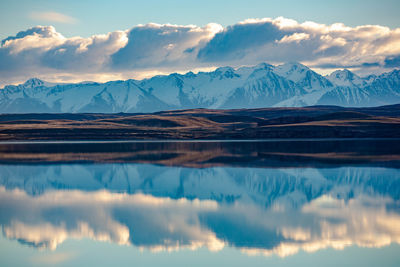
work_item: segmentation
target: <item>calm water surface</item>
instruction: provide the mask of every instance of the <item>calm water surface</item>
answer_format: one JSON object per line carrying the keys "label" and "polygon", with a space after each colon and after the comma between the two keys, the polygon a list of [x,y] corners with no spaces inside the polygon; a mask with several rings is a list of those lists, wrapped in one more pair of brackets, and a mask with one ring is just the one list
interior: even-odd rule
{"label": "calm water surface", "polygon": [[289,141],[226,142],[54,143],[24,143],[0,144],[0,266],[400,266],[400,140],[293,140]]}

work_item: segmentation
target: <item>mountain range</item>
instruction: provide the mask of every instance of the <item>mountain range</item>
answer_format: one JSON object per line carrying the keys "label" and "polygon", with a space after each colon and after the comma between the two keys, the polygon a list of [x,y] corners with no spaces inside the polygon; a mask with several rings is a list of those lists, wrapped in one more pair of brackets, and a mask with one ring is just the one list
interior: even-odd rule
{"label": "mountain range", "polygon": [[236,69],[229,67],[221,67],[211,72],[159,75],[148,79],[140,80],[112,81],[104,83],[89,82],[70,84],[52,84],[33,77],[21,85],[8,85],[0,90],[0,113],[117,113],[122,112],[131,113],[152,112],[168,110],[200,108],[223,109],[275,107],[296,107],[316,105],[334,105],[352,107],[362,107],[377,106],[400,103],[400,70],[396,70],[376,76],[360,77],[348,70],[338,70],[327,76],[322,76],[309,68],[299,63],[289,63],[277,66],[262,63],[252,67],[243,67]]}

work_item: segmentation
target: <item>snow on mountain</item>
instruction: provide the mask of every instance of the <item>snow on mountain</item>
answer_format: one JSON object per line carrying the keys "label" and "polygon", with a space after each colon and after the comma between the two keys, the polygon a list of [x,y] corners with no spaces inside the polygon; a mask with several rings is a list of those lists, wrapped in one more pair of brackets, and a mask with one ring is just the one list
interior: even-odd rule
{"label": "snow on mountain", "polygon": [[307,67],[299,63],[288,63],[286,64],[277,66],[273,69],[277,74],[296,83],[308,92],[312,92],[318,90],[325,90],[334,86],[329,80],[324,77],[313,71]]}
{"label": "snow on mountain", "polygon": [[59,112],[69,113],[86,112],[101,112],[106,113],[129,112],[153,112],[163,110],[195,108],[255,108],[277,106],[304,106],[325,104],[347,106],[375,106],[400,102],[400,71],[396,70],[379,76],[372,75],[362,79],[348,70],[337,71],[326,77],[322,76],[303,65],[298,63],[289,63],[277,66],[262,63],[255,66],[235,69],[231,67],[219,67],[215,71],[194,73],[162,75],[142,80],[111,81],[106,83],[89,82],[72,84],[54,84],[33,78],[20,85],[9,85],[0,90],[0,113]]}
{"label": "snow on mountain", "polygon": [[235,89],[226,100],[221,107],[224,108],[256,108],[270,106],[296,95],[303,95],[307,93],[304,89],[293,82],[278,75],[269,68],[263,69],[255,69],[248,77],[243,85]]}
{"label": "snow on mountain", "polygon": [[328,92],[334,88],[334,84],[326,78],[313,71],[306,66],[299,63],[289,63],[277,66],[276,66],[273,71],[285,78],[294,82],[301,88],[307,92],[304,94],[298,94],[284,100],[273,105],[281,108],[282,107],[295,107],[315,105],[324,94]]}
{"label": "snow on mountain", "polygon": [[32,78],[28,80],[22,85],[26,88],[33,88],[37,87],[44,86],[45,83],[41,80],[37,78]]}
{"label": "snow on mountain", "polygon": [[327,79],[331,81],[334,84],[340,86],[353,86],[362,87],[366,82],[361,78],[347,69],[343,69],[345,70],[339,70],[335,71],[329,75],[328,74]]}
{"label": "snow on mountain", "polygon": [[351,73],[348,75],[344,75],[338,74],[341,86],[337,86],[332,90],[321,97],[317,104],[322,104],[346,106],[375,106],[391,104],[395,104],[400,102],[400,70],[394,70],[394,71],[377,76],[367,77],[365,80],[360,78]]}
{"label": "snow on mountain", "polygon": [[296,63],[288,63],[281,65],[277,66],[274,68],[275,72],[283,77],[284,77],[295,82],[299,82],[305,78],[307,74],[310,70],[309,68],[299,63],[294,62]]}

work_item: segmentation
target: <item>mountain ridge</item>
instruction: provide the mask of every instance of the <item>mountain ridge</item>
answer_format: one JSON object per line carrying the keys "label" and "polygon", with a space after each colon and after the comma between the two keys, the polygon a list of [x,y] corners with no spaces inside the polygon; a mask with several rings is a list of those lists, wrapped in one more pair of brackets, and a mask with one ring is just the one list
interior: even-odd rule
{"label": "mountain ridge", "polygon": [[141,80],[130,79],[126,80],[111,81],[104,83],[91,82],[62,84],[49,83],[33,77],[21,85],[8,85],[0,90],[0,113],[119,113],[155,112],[165,110],[204,108],[219,109],[248,108],[281,107],[299,107],[315,105],[336,105],[348,107],[360,107],[379,106],[400,103],[400,70],[396,70],[376,76],[369,76],[362,78],[348,70],[338,70],[324,77],[301,63],[288,63],[276,66],[262,63],[252,67],[242,67],[235,69],[228,66],[218,68],[210,72],[188,72],[184,74],[173,73],[168,75],[159,75]]}

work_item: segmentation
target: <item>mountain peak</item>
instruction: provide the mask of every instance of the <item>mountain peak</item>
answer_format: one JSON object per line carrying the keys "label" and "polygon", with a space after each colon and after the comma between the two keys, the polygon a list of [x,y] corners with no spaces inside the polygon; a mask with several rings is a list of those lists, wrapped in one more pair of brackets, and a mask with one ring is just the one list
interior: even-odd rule
{"label": "mountain peak", "polygon": [[186,73],[185,72],[184,77],[189,78],[194,78],[196,75],[191,71],[190,71]]}
{"label": "mountain peak", "polygon": [[306,66],[298,62],[289,62],[285,63],[281,65],[277,66],[278,67],[285,68],[293,71],[296,70],[308,70],[310,69]]}
{"label": "mountain peak", "polygon": [[231,72],[235,70],[231,67],[229,66],[223,66],[225,67],[220,67],[215,70],[215,72],[222,72],[220,73]]}
{"label": "mountain peak", "polygon": [[337,70],[330,74],[330,76],[336,76],[337,78],[341,78],[350,79],[356,75],[354,73],[347,69],[342,69],[344,70]]}
{"label": "mountain peak", "polygon": [[260,63],[254,67],[257,69],[269,69],[273,68],[273,66],[267,63]]}
{"label": "mountain peak", "polygon": [[358,76],[349,70],[348,69],[345,69],[341,70],[337,70],[330,74],[327,78],[329,80],[333,83],[340,86],[352,86],[357,85],[355,86],[360,86],[362,85],[364,81]]}
{"label": "mountain peak", "polygon": [[298,82],[302,80],[306,77],[308,71],[311,71],[308,67],[297,62],[291,62],[276,66],[273,70],[279,75],[295,82]]}
{"label": "mountain peak", "polygon": [[32,88],[42,86],[46,83],[45,82],[37,78],[31,78],[27,80],[23,85],[24,87],[28,87]]}
{"label": "mountain peak", "polygon": [[215,74],[221,77],[230,78],[239,77],[239,75],[235,73],[235,71],[232,67],[228,66],[224,66],[226,67],[220,67],[215,70],[214,73]]}

